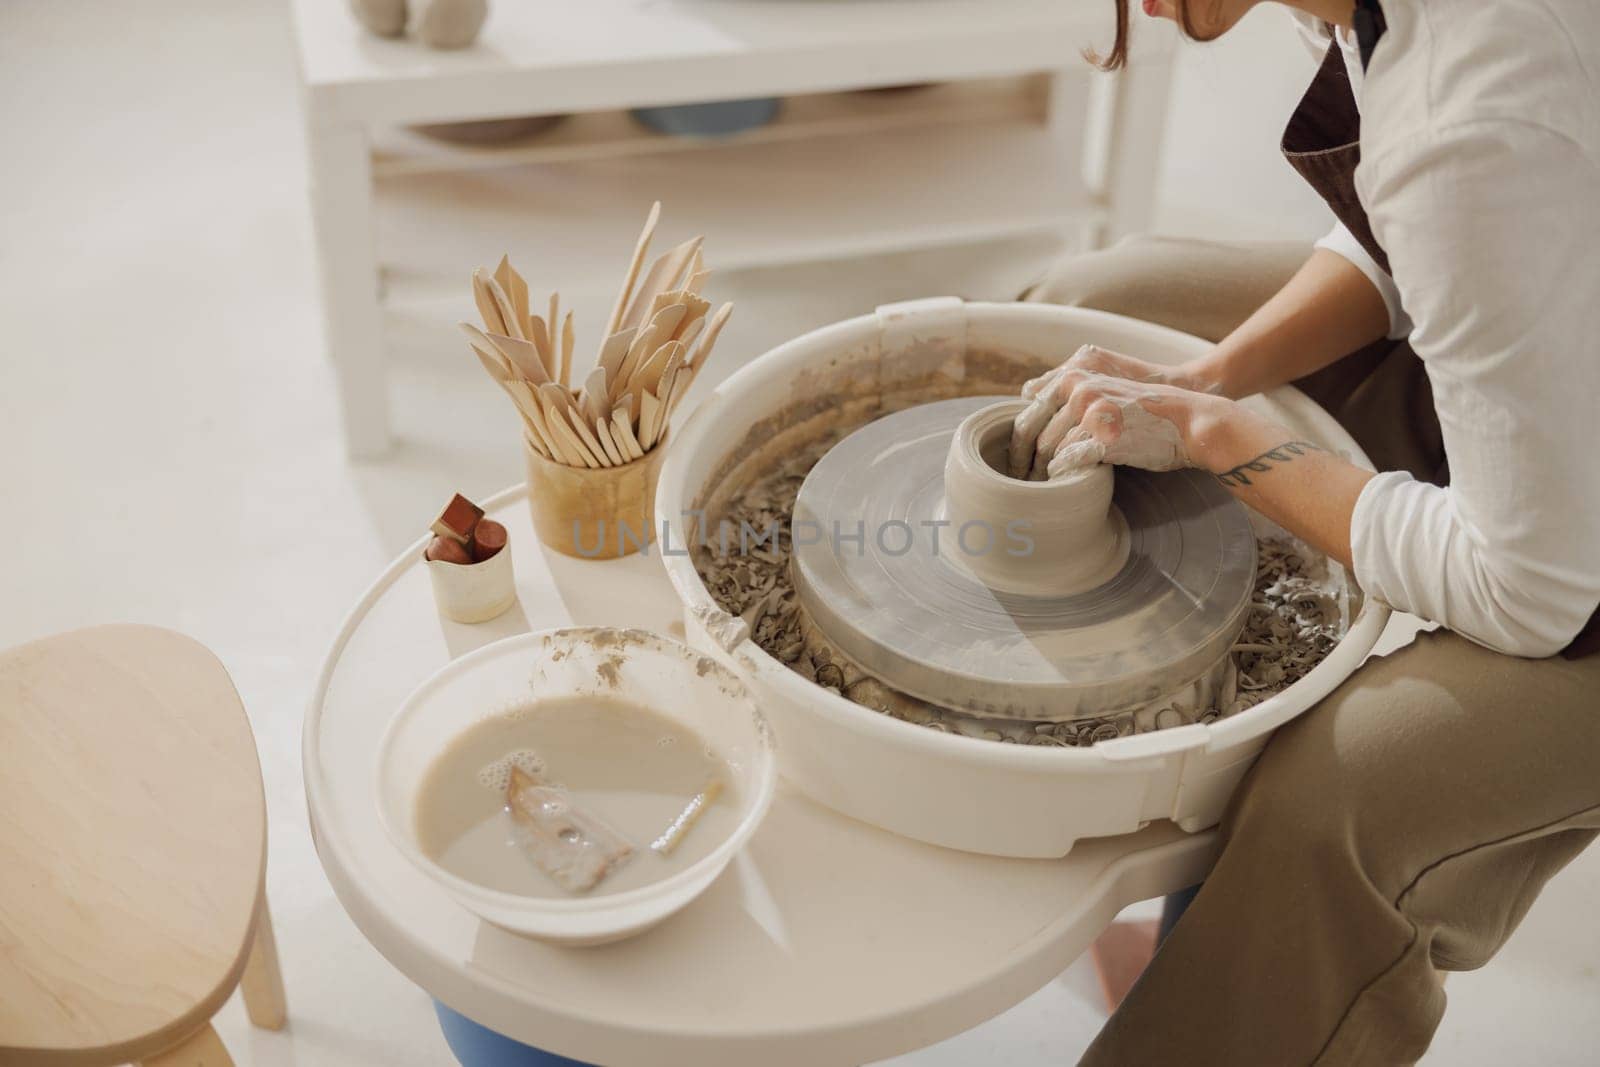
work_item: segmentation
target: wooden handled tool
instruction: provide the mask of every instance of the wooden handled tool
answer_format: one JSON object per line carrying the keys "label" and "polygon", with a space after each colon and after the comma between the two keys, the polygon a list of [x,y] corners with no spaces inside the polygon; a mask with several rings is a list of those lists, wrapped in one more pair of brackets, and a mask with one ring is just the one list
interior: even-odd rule
{"label": "wooden handled tool", "polygon": [[711,350],[733,307],[725,303],[708,319],[711,304],[699,295],[712,274],[703,263],[703,239],[695,236],[659,257],[639,277],[660,216],[661,203],[654,203],[635,247],[591,369],[580,373],[571,364],[576,335],[571,311],[562,318],[559,294],[550,294],[546,318],[532,312],[530,288],[505,255],[493,271],[474,270],[471,289],[483,328],[462,322],[468,343],[487,373],[509,394],[523,419],[525,442],[541,457],[567,466],[594,469],[624,465],[639,459],[663,441],[672,414]]}

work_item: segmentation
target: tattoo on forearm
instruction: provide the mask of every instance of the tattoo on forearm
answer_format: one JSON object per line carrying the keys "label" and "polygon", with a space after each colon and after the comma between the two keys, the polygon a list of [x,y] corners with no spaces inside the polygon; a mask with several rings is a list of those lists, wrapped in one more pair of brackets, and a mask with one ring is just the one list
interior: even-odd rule
{"label": "tattoo on forearm", "polygon": [[1253,484],[1250,474],[1263,474],[1275,466],[1285,464],[1309,452],[1321,452],[1325,450],[1314,444],[1301,440],[1293,440],[1279,445],[1240,465],[1216,475],[1217,479],[1227,486],[1249,486]]}

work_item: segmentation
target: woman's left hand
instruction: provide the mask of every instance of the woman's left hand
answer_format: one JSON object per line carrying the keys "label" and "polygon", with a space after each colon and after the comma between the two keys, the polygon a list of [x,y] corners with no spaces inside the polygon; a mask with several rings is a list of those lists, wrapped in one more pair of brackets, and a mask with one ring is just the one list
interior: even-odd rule
{"label": "woman's left hand", "polygon": [[1071,362],[1024,386],[1023,395],[1032,402],[1016,420],[1010,454],[1011,474],[1038,480],[1080,467],[1106,462],[1162,471],[1205,465],[1197,440],[1206,436],[1196,433],[1200,426],[1227,419],[1235,403],[1220,397],[1158,382],[1130,380],[1076,367]]}

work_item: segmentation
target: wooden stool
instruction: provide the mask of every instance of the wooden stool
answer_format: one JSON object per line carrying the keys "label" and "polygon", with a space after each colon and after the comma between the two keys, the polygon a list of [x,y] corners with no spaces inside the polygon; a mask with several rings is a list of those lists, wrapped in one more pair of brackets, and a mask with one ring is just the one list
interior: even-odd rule
{"label": "wooden stool", "polygon": [[0,653],[0,986],[0,1064],[93,1067],[130,1062],[167,1067],[232,1065],[209,1020],[239,985],[253,1024],[276,1030],[285,1024],[285,1001],[264,890],[266,819],[261,776],[253,737],[238,694],[220,662],[205,647],[177,633],[146,626],[107,626],[60,635]]}

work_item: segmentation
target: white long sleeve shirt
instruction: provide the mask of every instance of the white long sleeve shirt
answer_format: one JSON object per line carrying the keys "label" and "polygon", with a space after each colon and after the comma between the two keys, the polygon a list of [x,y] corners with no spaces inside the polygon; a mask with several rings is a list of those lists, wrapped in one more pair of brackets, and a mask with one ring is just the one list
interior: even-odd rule
{"label": "white long sleeve shirt", "polygon": [[1373,478],[1358,497],[1351,528],[1355,575],[1368,594],[1502,652],[1536,657],[1557,652],[1576,635],[1600,602],[1600,3],[1592,0],[1387,0],[1387,29],[1363,78],[1354,43],[1342,41],[1362,114],[1362,161],[1356,173],[1356,188],[1393,273],[1386,275],[1341,227],[1322,242],[1368,274],[1391,309],[1391,336],[1407,336],[1428,373],[1450,463],[1451,485],[1442,489],[1390,471]]}

